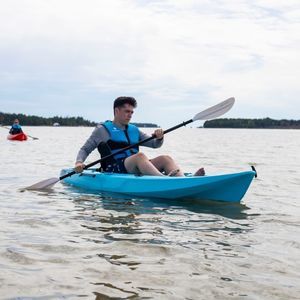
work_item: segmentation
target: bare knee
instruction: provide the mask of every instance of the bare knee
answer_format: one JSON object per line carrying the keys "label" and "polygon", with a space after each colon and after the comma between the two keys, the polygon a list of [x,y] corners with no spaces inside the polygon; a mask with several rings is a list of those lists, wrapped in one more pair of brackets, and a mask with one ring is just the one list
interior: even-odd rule
{"label": "bare knee", "polygon": [[127,161],[134,162],[135,165],[138,165],[143,162],[147,160],[148,160],[148,158],[144,153],[140,152],[137,153],[129,157],[125,160],[125,162]]}
{"label": "bare knee", "polygon": [[143,152],[139,152],[136,154],[134,154],[135,158],[139,160],[148,160],[148,158]]}
{"label": "bare knee", "polygon": [[125,159],[124,164],[125,167],[128,172],[134,173],[139,171],[139,168],[141,164],[143,164],[144,161],[148,160],[147,156],[143,153],[141,152],[137,152],[139,153],[134,154],[129,157]]}
{"label": "bare knee", "polygon": [[156,158],[160,160],[160,161],[169,162],[173,162],[173,158],[171,156],[167,155],[161,155]]}

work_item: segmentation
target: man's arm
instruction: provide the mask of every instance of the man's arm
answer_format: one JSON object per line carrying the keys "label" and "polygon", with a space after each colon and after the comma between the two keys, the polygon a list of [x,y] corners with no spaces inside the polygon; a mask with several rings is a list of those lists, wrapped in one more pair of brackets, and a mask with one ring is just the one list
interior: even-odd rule
{"label": "man's arm", "polygon": [[[152,148],[158,148],[162,146],[164,140],[163,138],[159,139],[155,138],[147,142],[142,144],[141,146],[144,146]],[[139,130],[140,134],[139,139],[139,141],[141,141],[146,139],[152,136],[150,135],[149,135]]]}
{"label": "man's arm", "polygon": [[78,153],[76,158],[75,169],[76,172],[82,172],[84,167],[84,162],[88,156],[92,151],[98,147],[99,143],[103,141],[105,142],[109,139],[109,135],[105,129],[102,125],[98,125],[94,130],[91,135],[80,149]]}

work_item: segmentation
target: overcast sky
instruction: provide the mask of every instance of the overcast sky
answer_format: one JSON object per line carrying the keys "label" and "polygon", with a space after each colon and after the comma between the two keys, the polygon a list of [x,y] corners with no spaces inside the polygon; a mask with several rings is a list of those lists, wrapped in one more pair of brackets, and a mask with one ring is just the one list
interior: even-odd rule
{"label": "overcast sky", "polygon": [[126,95],[135,97],[139,103],[132,121],[139,122],[153,122],[165,127],[191,118],[200,111],[232,96],[236,98],[235,106],[224,117],[258,118],[262,117],[300,119],[300,0],[294,0],[172,0],[166,1],[120,0],[0,0],[0,111],[22,113],[48,117],[56,115],[65,116],[80,116],[93,121],[101,121],[112,118],[112,102],[117,96]]}

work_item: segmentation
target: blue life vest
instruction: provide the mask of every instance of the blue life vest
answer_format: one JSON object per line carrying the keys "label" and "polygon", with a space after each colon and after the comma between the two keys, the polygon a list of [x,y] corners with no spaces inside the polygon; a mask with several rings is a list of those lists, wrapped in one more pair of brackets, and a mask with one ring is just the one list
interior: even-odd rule
{"label": "blue life vest", "polygon": [[22,129],[20,125],[18,124],[13,124],[9,132],[10,134],[15,135],[13,134],[18,134],[22,132]]}
{"label": "blue life vest", "polygon": [[[110,138],[106,143],[99,143],[98,150],[103,158],[111,153],[115,153],[119,150],[139,142],[139,134],[140,134],[138,129],[135,125],[129,124],[128,125],[125,130],[119,128],[111,121],[107,121],[102,124],[109,134]],[[123,159],[137,153],[140,147],[136,146],[132,148],[115,155],[111,158],[115,161],[121,159]],[[102,166],[112,162],[111,159],[101,164]]]}

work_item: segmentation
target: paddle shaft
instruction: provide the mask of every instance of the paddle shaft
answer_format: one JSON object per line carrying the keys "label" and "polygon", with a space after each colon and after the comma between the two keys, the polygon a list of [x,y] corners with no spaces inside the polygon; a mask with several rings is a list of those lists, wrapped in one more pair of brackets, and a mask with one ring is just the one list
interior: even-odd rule
{"label": "paddle shaft", "polygon": [[[137,143],[133,144],[121,149],[118,151],[112,154],[110,154],[91,163],[86,165],[83,169],[87,169],[113,156],[118,154],[135,147],[147,142],[156,138],[154,134],[153,136],[152,136]],[[168,133],[181,127],[193,122],[195,120],[191,119],[190,120],[183,122],[164,131],[164,134]],[[71,172],[66,174],[60,177],[59,176],[59,180],[63,180],[63,179],[71,176],[77,173],[74,171]]]}

